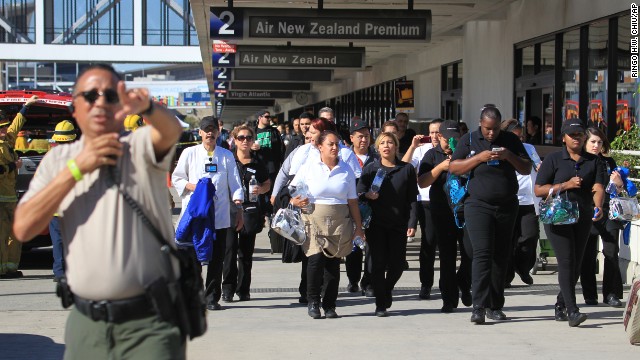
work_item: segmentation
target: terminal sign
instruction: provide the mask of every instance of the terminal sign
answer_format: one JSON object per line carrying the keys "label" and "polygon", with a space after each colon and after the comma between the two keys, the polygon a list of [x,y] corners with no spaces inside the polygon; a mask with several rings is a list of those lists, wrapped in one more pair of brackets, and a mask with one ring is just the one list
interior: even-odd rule
{"label": "terminal sign", "polygon": [[431,10],[378,10],[356,9],[274,9],[252,8],[221,8],[211,7],[211,37],[215,39],[270,38],[278,39],[287,38],[297,39],[302,38],[360,40],[394,40],[429,41],[431,34]]}
{"label": "terminal sign", "polygon": [[212,60],[213,66],[218,67],[282,67],[293,68],[297,67],[302,68],[361,68],[364,66],[365,48],[360,47],[302,46],[248,46],[238,45],[236,53],[212,53]]}

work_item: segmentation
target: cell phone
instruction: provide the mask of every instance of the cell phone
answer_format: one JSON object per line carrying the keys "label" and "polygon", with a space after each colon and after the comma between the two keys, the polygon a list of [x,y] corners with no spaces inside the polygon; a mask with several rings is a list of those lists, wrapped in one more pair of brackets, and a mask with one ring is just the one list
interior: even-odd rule
{"label": "cell phone", "polygon": [[420,139],[420,143],[431,143],[431,137],[429,136],[425,136]]}
{"label": "cell phone", "polygon": [[492,152],[500,152],[504,150],[502,147],[494,147],[493,149],[492,147]]}

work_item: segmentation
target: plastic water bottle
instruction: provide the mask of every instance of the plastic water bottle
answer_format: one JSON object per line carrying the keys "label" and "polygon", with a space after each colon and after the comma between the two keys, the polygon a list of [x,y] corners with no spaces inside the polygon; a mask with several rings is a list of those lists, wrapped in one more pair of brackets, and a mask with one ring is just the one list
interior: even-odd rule
{"label": "plastic water bottle", "polygon": [[380,191],[380,188],[383,181],[386,175],[386,171],[382,169],[378,169],[371,185],[371,191],[376,193]]}
{"label": "plastic water bottle", "polygon": [[355,246],[361,249],[361,250],[365,250],[366,246],[366,243],[364,239],[360,236],[356,236],[353,240],[353,242],[354,246]]}
{"label": "plastic water bottle", "polygon": [[610,181],[607,186],[605,190],[607,194],[614,194],[614,196],[617,192],[617,187],[615,183],[611,181]]}
{"label": "plastic water bottle", "polygon": [[258,185],[258,184],[257,180],[253,174],[249,182],[249,201],[252,202],[257,202],[258,200],[258,195],[256,192],[254,195],[254,189],[256,189]]}

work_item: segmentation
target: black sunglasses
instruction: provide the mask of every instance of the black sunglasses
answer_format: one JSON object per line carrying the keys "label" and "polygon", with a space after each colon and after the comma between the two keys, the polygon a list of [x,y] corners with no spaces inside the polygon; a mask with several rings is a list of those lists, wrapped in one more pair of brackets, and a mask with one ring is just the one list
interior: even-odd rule
{"label": "black sunglasses", "polygon": [[262,117],[268,118],[272,117],[269,115],[262,115]]}
{"label": "black sunglasses", "polygon": [[241,142],[246,141],[244,140],[251,141],[253,138],[253,136],[249,135],[248,136],[240,135],[241,136],[237,136],[236,139]]}
{"label": "black sunglasses", "polygon": [[80,92],[73,97],[82,96],[89,104],[94,104],[100,96],[105,96],[106,102],[110,104],[115,104],[120,102],[119,97],[117,92],[112,89],[108,89],[104,91],[100,91],[96,89],[93,89],[88,91]]}

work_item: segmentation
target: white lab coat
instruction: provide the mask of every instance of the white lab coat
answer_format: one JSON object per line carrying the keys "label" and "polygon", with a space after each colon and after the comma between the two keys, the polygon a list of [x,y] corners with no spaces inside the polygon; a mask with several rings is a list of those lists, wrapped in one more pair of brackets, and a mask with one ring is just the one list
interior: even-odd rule
{"label": "white lab coat", "polygon": [[197,184],[199,180],[204,177],[209,177],[216,188],[216,195],[214,200],[215,212],[215,225],[216,229],[221,229],[231,227],[230,211],[231,201],[230,199],[244,201],[244,195],[240,177],[233,154],[229,151],[221,147],[216,147],[211,162],[217,165],[217,172],[213,173],[209,173],[205,172],[205,164],[210,163],[208,153],[202,144],[199,144],[185,149],[181,154],[176,167],[172,175],[172,183],[182,200],[182,207],[179,221],[187,207],[191,196],[193,192],[186,189],[187,183]]}

